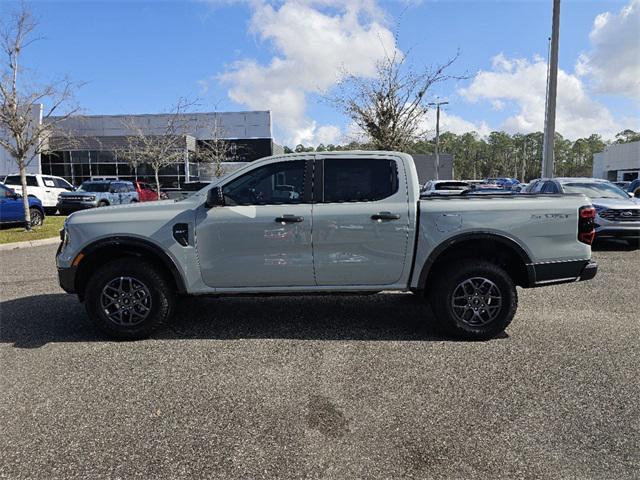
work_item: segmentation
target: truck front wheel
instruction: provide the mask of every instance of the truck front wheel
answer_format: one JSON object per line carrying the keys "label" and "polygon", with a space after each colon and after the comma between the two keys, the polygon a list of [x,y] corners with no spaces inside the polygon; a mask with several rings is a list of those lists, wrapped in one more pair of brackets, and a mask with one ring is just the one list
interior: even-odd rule
{"label": "truck front wheel", "polygon": [[89,279],[85,292],[85,302],[88,316],[99,329],[111,337],[123,340],[133,340],[146,338],[170,317],[174,301],[174,295],[167,280],[153,265],[135,258],[125,258],[110,262],[97,269]]}
{"label": "truck front wheel", "polygon": [[431,292],[430,303],[438,321],[449,334],[469,340],[486,340],[494,337],[504,331],[514,317],[517,307],[517,293],[513,280],[502,268],[488,261],[472,259],[457,262],[449,267],[442,277],[434,279],[435,285]]}

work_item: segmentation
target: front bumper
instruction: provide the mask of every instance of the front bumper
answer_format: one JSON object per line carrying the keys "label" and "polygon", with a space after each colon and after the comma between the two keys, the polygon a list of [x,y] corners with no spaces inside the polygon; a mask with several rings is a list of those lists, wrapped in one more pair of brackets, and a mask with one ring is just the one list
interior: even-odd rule
{"label": "front bumper", "polygon": [[77,268],[75,265],[70,267],[64,268],[58,267],[58,273],[59,283],[61,287],[65,292],[70,293],[76,293],[75,280],[76,280]]}
{"label": "front bumper", "polygon": [[77,211],[94,208],[98,205],[94,203],[84,202],[58,202],[57,207],[60,212],[65,214],[70,213]]}
{"label": "front bumper", "polygon": [[627,239],[640,239],[640,227],[622,227],[618,228],[606,227],[600,227],[595,230],[596,236],[595,234],[596,239],[610,238]]}

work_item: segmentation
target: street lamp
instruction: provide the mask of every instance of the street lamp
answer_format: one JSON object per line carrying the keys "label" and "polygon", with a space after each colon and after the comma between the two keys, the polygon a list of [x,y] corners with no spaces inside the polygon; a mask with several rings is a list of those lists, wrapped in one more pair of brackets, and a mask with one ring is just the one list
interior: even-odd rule
{"label": "street lamp", "polygon": [[436,123],[436,134],[435,157],[435,179],[439,181],[439,169],[440,165],[439,158],[439,128],[440,110],[440,106],[448,104],[450,102],[434,102],[426,104],[432,106],[436,106],[437,110]]}

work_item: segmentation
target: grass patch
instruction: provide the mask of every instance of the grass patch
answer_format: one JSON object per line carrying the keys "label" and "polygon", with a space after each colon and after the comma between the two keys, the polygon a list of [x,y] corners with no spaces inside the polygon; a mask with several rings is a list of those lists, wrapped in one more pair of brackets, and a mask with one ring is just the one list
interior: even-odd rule
{"label": "grass patch", "polygon": [[66,216],[52,216],[46,216],[43,226],[33,227],[32,232],[26,232],[23,226],[10,227],[4,226],[0,229],[0,244],[24,241],[43,239],[57,237],[59,236],[59,232],[63,225]]}

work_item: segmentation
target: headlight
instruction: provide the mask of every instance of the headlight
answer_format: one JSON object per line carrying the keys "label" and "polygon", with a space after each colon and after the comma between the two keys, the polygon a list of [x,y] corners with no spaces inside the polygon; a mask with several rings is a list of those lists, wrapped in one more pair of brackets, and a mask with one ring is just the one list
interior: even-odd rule
{"label": "headlight", "polygon": [[94,196],[88,196],[87,198],[86,196],[86,200],[91,201],[95,201],[96,197]]}
{"label": "headlight", "polygon": [[60,231],[60,236],[62,243],[62,249],[66,248],[70,241],[70,238],[68,230],[66,229],[66,225]]}

